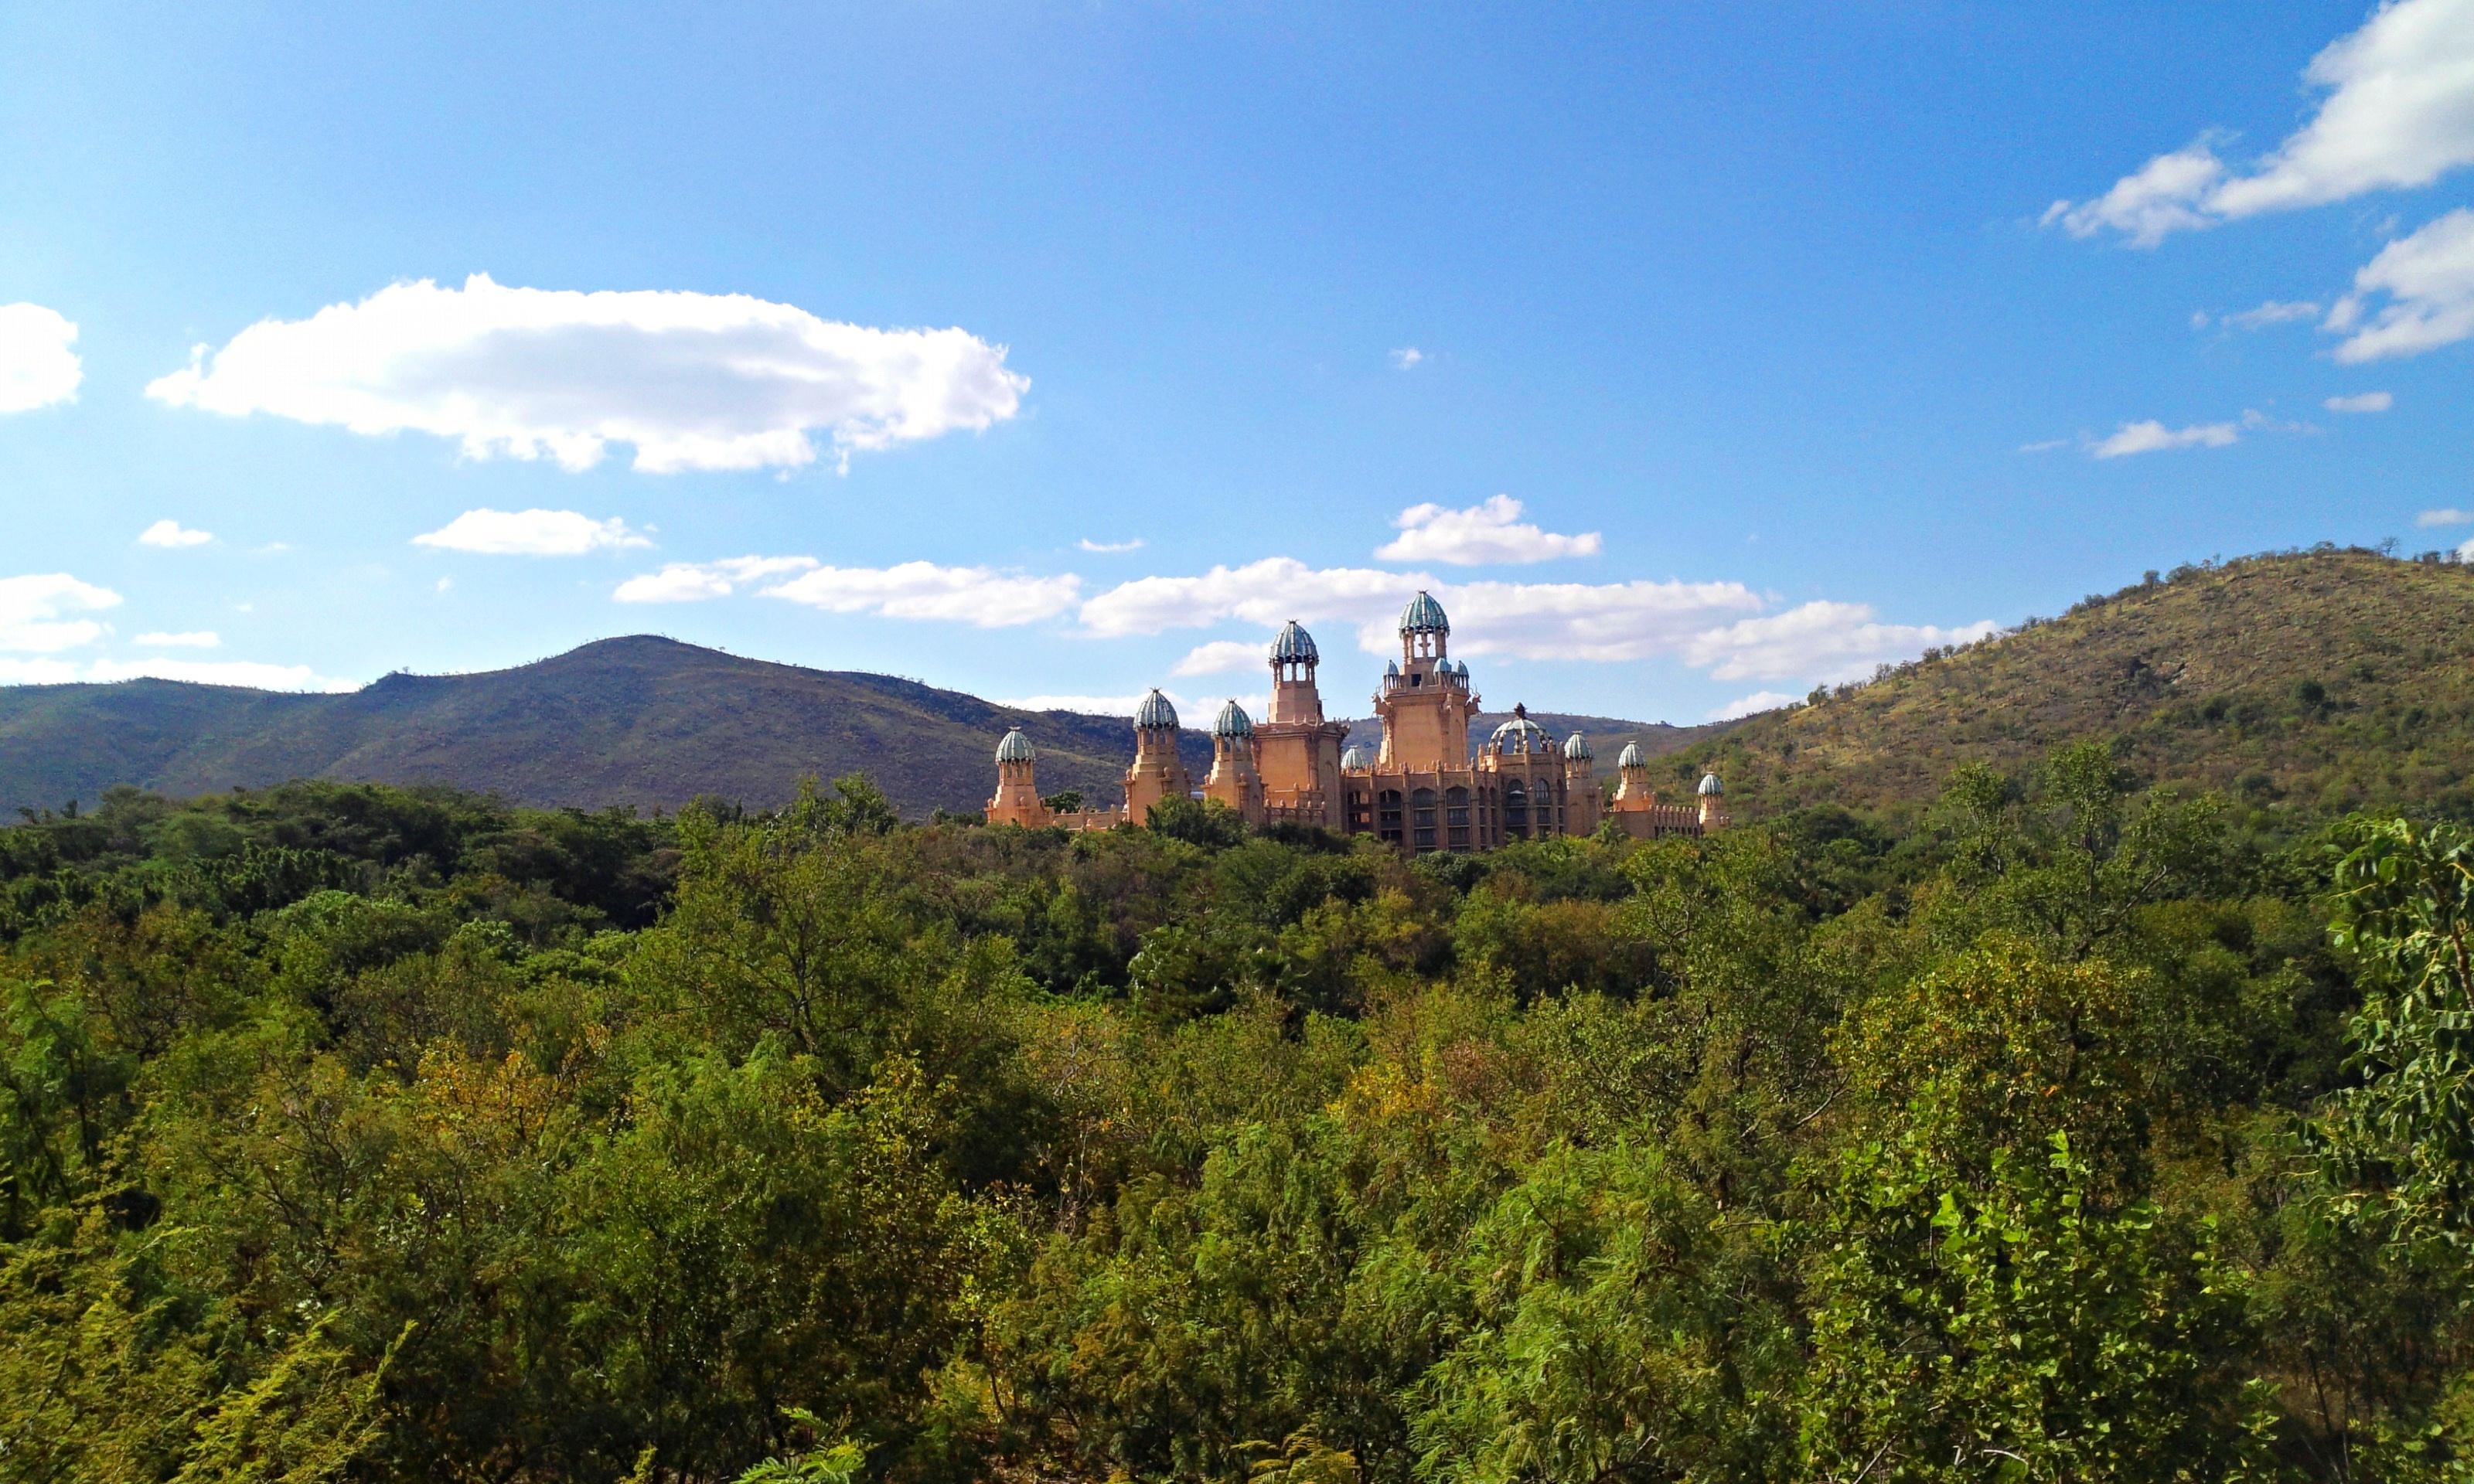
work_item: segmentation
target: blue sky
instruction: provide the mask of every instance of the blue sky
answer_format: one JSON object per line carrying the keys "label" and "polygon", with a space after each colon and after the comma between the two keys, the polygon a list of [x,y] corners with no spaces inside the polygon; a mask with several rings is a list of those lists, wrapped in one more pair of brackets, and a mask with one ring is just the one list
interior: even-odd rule
{"label": "blue sky", "polygon": [[515,664],[610,634],[651,631],[773,659],[902,674],[1000,699],[1261,691],[1251,649],[1293,613],[1322,638],[1329,703],[1351,710],[1403,588],[1434,585],[1488,701],[1686,721],[1787,695],[2201,558],[2322,540],[2451,546],[2470,536],[2465,343],[2473,328],[2474,3],[1971,6],[1325,6],[903,3],[870,6],[14,6],[0,16],[1,681],[98,680],[147,672],[307,686]]}

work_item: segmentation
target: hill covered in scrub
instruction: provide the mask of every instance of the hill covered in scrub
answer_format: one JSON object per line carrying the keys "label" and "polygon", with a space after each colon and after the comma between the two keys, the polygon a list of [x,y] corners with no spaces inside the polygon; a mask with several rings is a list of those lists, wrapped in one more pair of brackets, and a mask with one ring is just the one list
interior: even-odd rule
{"label": "hill covered in scrub", "polygon": [[2474,810],[2474,565],[2400,561],[2364,550],[2318,549],[2184,567],[1985,642],[1893,668],[1870,682],[1820,693],[1802,706],[1758,715],[1677,754],[1671,770],[1679,783],[1710,767],[1724,778],[1738,818],[1820,802],[1900,813],[1928,801],[1964,760],[2015,770],[2064,740],[2115,735],[2124,762],[2145,778],[2221,790],[2262,824],[2321,820],[2358,807],[2401,808],[2466,819]]}

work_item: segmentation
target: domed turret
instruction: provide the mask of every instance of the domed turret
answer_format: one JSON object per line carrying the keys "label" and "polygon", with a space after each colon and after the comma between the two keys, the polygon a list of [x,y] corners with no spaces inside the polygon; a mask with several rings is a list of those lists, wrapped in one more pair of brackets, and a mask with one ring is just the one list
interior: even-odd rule
{"label": "domed turret", "polygon": [[1176,729],[1180,725],[1175,706],[1159,689],[1152,688],[1138,706],[1133,719],[1136,730]]}
{"label": "domed turret", "polygon": [[1405,607],[1399,621],[1399,632],[1403,634],[1421,633],[1448,634],[1449,623],[1440,604],[1426,591],[1420,590]]}
{"label": "domed turret", "polygon": [[1723,795],[1723,786],[1715,773],[1706,773],[1698,786],[1697,793],[1706,798],[1713,798]]}
{"label": "domed turret", "polygon": [[1362,771],[1371,767],[1372,759],[1367,749],[1362,746],[1351,746],[1345,751],[1341,759],[1341,767],[1346,771]]}
{"label": "domed turret", "polygon": [[1645,766],[1646,759],[1637,742],[1627,742],[1617,757],[1618,768],[1637,768]]}
{"label": "domed turret", "polygon": [[1035,761],[1035,751],[1023,732],[1017,728],[1007,732],[996,748],[995,760],[998,764]]}
{"label": "domed turret", "polygon": [[1583,761],[1592,760],[1593,752],[1586,734],[1577,731],[1566,739],[1564,750],[1567,758]]}
{"label": "domed turret", "polygon": [[1253,733],[1253,726],[1249,717],[1235,700],[1228,700],[1215,719],[1212,729],[1214,738],[1235,740],[1249,739]]}
{"label": "domed turret", "polygon": [[1291,662],[1315,663],[1319,662],[1319,651],[1309,633],[1294,620],[1289,620],[1279,632],[1272,647],[1270,658],[1275,663]]}

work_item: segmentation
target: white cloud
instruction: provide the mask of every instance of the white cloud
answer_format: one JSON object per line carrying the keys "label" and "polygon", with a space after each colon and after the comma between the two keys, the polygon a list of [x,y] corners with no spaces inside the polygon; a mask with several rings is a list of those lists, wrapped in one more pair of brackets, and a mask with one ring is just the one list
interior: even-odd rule
{"label": "white cloud", "polygon": [[1176,676],[1194,676],[1240,671],[1268,663],[1268,642],[1244,640],[1219,640],[1201,645],[1182,658],[1171,670]]}
{"label": "white cloud", "polygon": [[739,586],[814,568],[820,563],[809,557],[758,557],[752,556],[700,563],[669,562],[656,572],[628,579],[614,591],[614,600],[628,603],[651,603],[698,601],[730,596]]}
{"label": "white cloud", "polygon": [[1748,695],[1736,698],[1710,711],[1705,719],[1712,722],[1732,720],[1789,705],[1802,698],[1776,691],[1758,690]]}
{"label": "white cloud", "polygon": [[136,539],[140,544],[161,548],[182,548],[210,543],[214,539],[211,533],[182,527],[177,520],[165,518],[157,520],[142,531]]}
{"label": "white cloud", "polygon": [[1291,558],[1268,558],[1235,568],[1220,565],[1195,577],[1146,577],[1118,585],[1082,602],[1079,616],[1085,629],[1099,636],[1157,634],[1173,628],[1205,627],[1234,618],[1268,628],[1293,617],[1308,625],[1336,618],[1362,623],[1381,614],[1394,614],[1417,589],[1438,585],[1420,574],[1348,568],[1315,569]]}
{"label": "white cloud", "polygon": [[1413,370],[1427,359],[1426,354],[1414,346],[1393,349],[1388,357],[1395,369],[1404,371]]}
{"label": "white cloud", "polygon": [[2152,247],[2170,233],[2262,213],[2329,203],[2377,189],[2419,187],[2474,159],[2474,0],[2387,0],[2365,25],[2323,49],[2303,72],[2306,84],[2328,93],[2315,116],[2247,172],[2235,173],[2218,156],[2216,135],[2153,159],[2094,202],[2057,202],[2045,217],[2081,238],[2108,228],[2123,233],[2134,246]]}
{"label": "white cloud", "polygon": [[[2474,336],[2474,209],[2458,208],[2406,237],[2389,244],[2356,274],[2353,289],[2332,308],[2324,326],[2331,331],[2352,333],[2334,351],[2339,362],[2357,364],[2388,357],[2414,355]],[[2365,306],[2376,295],[2389,300],[2365,323]]]}
{"label": "white cloud", "polygon": [[1455,511],[1430,502],[1404,509],[1394,523],[1403,534],[1373,553],[1380,560],[1402,562],[1440,562],[1454,564],[1530,563],[1564,557],[1595,555],[1603,542],[1598,533],[1570,536],[1548,533],[1536,525],[1519,523],[1523,503],[1499,493],[1473,507]]}
{"label": "white cloud", "polygon": [[653,542],[616,516],[598,520],[573,511],[532,509],[511,513],[485,508],[466,511],[439,530],[413,537],[412,544],[477,554],[549,556],[582,555],[600,550],[649,547]]}
{"label": "white cloud", "polygon": [[2034,442],[2020,445],[2019,451],[2023,453],[2045,453],[2067,446],[2072,440],[2066,439],[2053,439]]}
{"label": "white cloud", "polygon": [[[1729,582],[1690,583],[1637,581],[1607,585],[1474,583],[1437,590],[1456,625],[1454,653],[1467,656],[1510,655],[1520,658],[1630,662],[1687,651],[1693,635],[1707,626],[1738,613],[1758,613],[1762,600],[1741,584]],[[1361,645],[1375,653],[1397,649],[1394,614],[1361,631]]]}
{"label": "white cloud", "polygon": [[2374,391],[2358,394],[2329,396],[2322,404],[2329,411],[2343,414],[2361,414],[2385,413],[2393,407],[2393,395],[2385,391]]}
{"label": "white cloud", "polygon": [[1673,654],[1696,632],[1722,619],[1761,610],[1760,598],[1739,583],[1635,582],[1607,585],[1483,583],[1445,585],[1424,574],[1350,568],[1315,569],[1289,558],[1269,558],[1239,567],[1217,566],[1198,577],[1143,577],[1086,599],[1079,614],[1086,631],[1101,636],[1145,634],[1239,620],[1268,629],[1291,617],[1308,625],[1339,620],[1355,626],[1361,650],[1384,655],[1397,648],[1395,627],[1401,605],[1419,588],[1431,590],[1454,617],[1456,654],[1547,659],[1628,660]]}
{"label": "white cloud", "polygon": [[66,617],[71,613],[97,611],[115,607],[122,601],[117,593],[78,580],[64,573],[0,577],[0,651],[50,654],[90,643],[102,636],[105,628],[94,620]]}
{"label": "white cloud", "polygon": [[2224,171],[2209,141],[2203,139],[2181,151],[2156,156],[2135,173],[2121,180],[2104,196],[2083,203],[2057,200],[2043,216],[2045,226],[2057,222],[2074,237],[2086,238],[2107,228],[2124,233],[2135,247],[2154,247],[2172,231],[2207,226],[2210,220],[2193,204],[2221,180]]}
{"label": "white cloud", "polygon": [[1005,366],[1006,351],[959,329],[886,330],[829,322],[794,306],[743,297],[664,291],[583,292],[504,287],[478,274],[455,289],[427,280],[391,285],[358,302],[329,305],[304,321],[260,321],[210,354],[201,346],[190,367],[151,383],[147,395],[167,403],[240,417],[257,412],[375,436],[407,429],[458,440],[467,457],[551,458],[571,470],[593,467],[612,443],[632,445],[638,471],[792,467],[813,462],[818,434],[841,456],[987,426],[1014,416],[1030,381]]}
{"label": "white cloud", "polygon": [[1012,698],[993,699],[993,705],[1027,711],[1064,711],[1091,715],[1131,718],[1143,698],[1143,693],[1128,695],[1042,694]]}
{"label": "white cloud", "polygon": [[2093,444],[2090,451],[2095,458],[2107,459],[2135,454],[2191,447],[2221,447],[2239,442],[2237,424],[2228,422],[2191,425],[2178,429],[2168,429],[2161,421],[2149,419],[2122,424],[2113,435]]}
{"label": "white cloud", "polygon": [[1143,539],[1137,538],[1112,542],[1104,542],[1085,538],[1077,542],[1080,549],[1086,552],[1102,554],[1118,554],[1141,549],[1146,543]]}
{"label": "white cloud", "polygon": [[947,567],[917,560],[882,569],[819,566],[762,590],[766,595],[835,612],[875,612],[888,617],[961,622],[983,628],[1022,625],[1050,617],[1073,606],[1079,594],[1079,578],[1072,575],[1045,577],[1004,574],[985,567]]}
{"label": "white cloud", "polygon": [[252,661],[178,659],[158,657],[133,659],[96,659],[86,670],[85,679],[105,683],[142,678],[159,679],[203,684],[290,691],[346,692],[360,688],[356,682],[318,675],[308,666]]}
{"label": "white cloud", "polygon": [[158,631],[137,634],[133,642],[140,647],[210,649],[220,646],[220,634],[210,631],[163,632]]}
{"label": "white cloud", "polygon": [[2474,522],[2474,514],[2454,508],[2425,510],[2416,516],[2416,526],[2426,528]]}
{"label": "white cloud", "polygon": [[82,674],[75,662],[56,659],[22,659],[0,657],[0,684],[58,684],[78,682]]}
{"label": "white cloud", "polygon": [[2221,323],[2244,329],[2257,329],[2270,325],[2314,318],[2321,312],[2321,304],[2309,300],[2276,301],[2270,300],[2250,309],[2221,316]]}
{"label": "white cloud", "polygon": [[27,302],[0,304],[0,414],[22,412],[73,400],[82,380],[82,362],[72,348],[78,337],[78,325],[52,309]]}
{"label": "white cloud", "polygon": [[1747,619],[1696,634],[1684,650],[1687,663],[1706,668],[1715,680],[1807,680],[1827,683],[1864,679],[1880,663],[1912,658],[1927,648],[1973,642],[1992,634],[1995,625],[1989,620],[1954,628],[1882,624],[1869,605],[1817,600],[1778,614]]}

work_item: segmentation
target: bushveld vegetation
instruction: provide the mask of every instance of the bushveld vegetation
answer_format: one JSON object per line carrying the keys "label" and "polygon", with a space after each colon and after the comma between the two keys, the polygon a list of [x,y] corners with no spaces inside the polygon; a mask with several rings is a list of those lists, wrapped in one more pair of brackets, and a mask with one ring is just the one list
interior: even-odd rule
{"label": "bushveld vegetation", "polygon": [[1970,760],[2017,772],[2062,741],[2111,733],[2124,760],[2149,778],[2220,792],[2237,829],[2279,835],[2356,810],[2427,809],[2464,823],[2474,815],[2474,565],[2435,552],[2405,562],[2373,550],[2327,548],[2192,563],[2077,604],[2060,617],[1889,667],[1868,682],[1817,690],[1801,706],[1757,716],[1682,753],[1671,770],[1680,787],[1715,767],[1739,808],[1762,814],[1820,803],[1873,809],[1905,822],[1932,803],[1953,768]]}
{"label": "bushveld vegetation", "polygon": [[764,815],[697,807],[671,821],[518,811],[464,796],[317,783],[177,802],[132,793],[0,832],[0,1477],[9,1480],[2434,1480],[2463,1476],[2474,1432],[2466,1242],[2474,1228],[2469,844],[2446,826],[2370,818],[2269,840],[2214,796],[2138,788],[2110,744],[2084,743],[2006,775],[1972,765],[1898,827],[1836,808],[1783,813],[1703,841],[1564,840],[1419,862],[1312,833],[1255,834],[1201,807],[1102,835],[905,824],[859,779]]}

